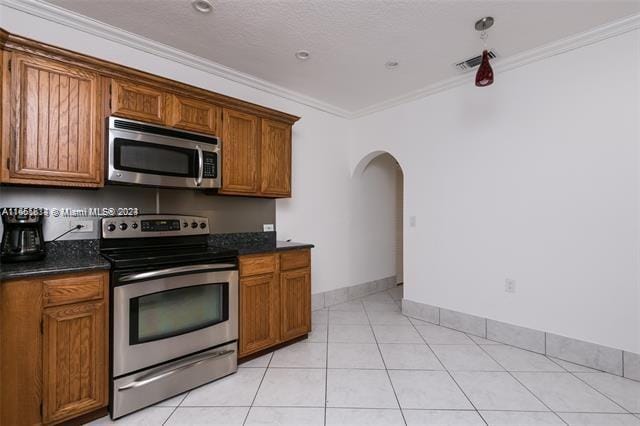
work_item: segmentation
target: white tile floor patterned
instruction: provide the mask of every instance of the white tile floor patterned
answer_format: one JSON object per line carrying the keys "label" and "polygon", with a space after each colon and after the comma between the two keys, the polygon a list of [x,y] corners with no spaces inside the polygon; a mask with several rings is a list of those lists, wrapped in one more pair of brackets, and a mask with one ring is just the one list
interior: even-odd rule
{"label": "white tile floor patterned", "polygon": [[400,313],[401,287],[313,312],[313,330],[309,339],[260,357],[242,365],[236,374],[170,399],[114,422],[104,417],[91,424],[144,425],[321,425],[386,425],[599,425],[640,425],[640,383],[480,338],[404,316]]}

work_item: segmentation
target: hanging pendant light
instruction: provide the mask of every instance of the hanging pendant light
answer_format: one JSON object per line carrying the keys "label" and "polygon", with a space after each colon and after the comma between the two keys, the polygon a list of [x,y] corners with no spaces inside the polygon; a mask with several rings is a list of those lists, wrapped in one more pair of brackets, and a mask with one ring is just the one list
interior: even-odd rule
{"label": "hanging pendant light", "polygon": [[494,23],[494,19],[491,17],[485,17],[475,23],[475,29],[481,32],[480,38],[484,41],[484,49],[482,55],[481,63],[476,74],[475,83],[476,87],[485,87],[494,83],[494,73],[489,61],[489,55],[486,41],[488,37],[486,30],[490,28]]}

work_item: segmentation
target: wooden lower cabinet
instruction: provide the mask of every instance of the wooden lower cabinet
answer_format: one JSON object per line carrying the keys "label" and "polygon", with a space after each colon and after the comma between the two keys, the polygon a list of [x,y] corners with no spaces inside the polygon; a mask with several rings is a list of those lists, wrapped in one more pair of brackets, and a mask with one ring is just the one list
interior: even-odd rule
{"label": "wooden lower cabinet", "polygon": [[[240,314],[239,357],[242,358],[304,335],[311,331],[311,273],[309,249],[286,252],[244,256],[240,256]],[[292,267],[297,269],[282,270],[281,266],[285,268]]]}
{"label": "wooden lower cabinet", "polygon": [[253,353],[277,344],[279,339],[279,320],[278,281],[275,273],[242,278],[240,284],[240,343],[239,351],[241,355]]}
{"label": "wooden lower cabinet", "polygon": [[0,424],[15,425],[53,424],[64,422],[108,405],[108,272],[93,273],[70,274],[10,280],[0,283],[0,358]]}
{"label": "wooden lower cabinet", "polygon": [[105,333],[106,304],[102,301],[97,302],[81,303],[45,309],[43,327],[43,423],[50,423],[103,407],[107,401],[106,383],[107,379],[104,373],[106,369],[106,355],[103,347],[107,337]]}
{"label": "wooden lower cabinet", "polygon": [[311,288],[310,283],[311,279],[310,274],[310,268],[282,272],[280,276],[280,296],[281,318],[281,327],[280,332],[281,340],[286,341],[308,333],[311,328],[311,313],[310,300]]}

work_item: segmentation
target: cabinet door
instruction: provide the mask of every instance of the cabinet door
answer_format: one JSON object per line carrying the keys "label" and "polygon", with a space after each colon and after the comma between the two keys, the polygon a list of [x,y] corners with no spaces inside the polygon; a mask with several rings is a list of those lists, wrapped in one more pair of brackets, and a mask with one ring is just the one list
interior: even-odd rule
{"label": "cabinet door", "polygon": [[282,272],[280,276],[281,340],[285,341],[306,334],[311,331],[311,306],[310,269],[302,269]]}
{"label": "cabinet door", "polygon": [[222,186],[220,193],[255,194],[259,191],[258,180],[259,156],[258,123],[258,117],[231,110],[223,109],[222,163]]}
{"label": "cabinet door", "polygon": [[102,164],[103,143],[102,138],[102,121],[100,117],[101,93],[98,74],[82,68],[34,56],[14,53],[11,59],[11,90],[9,103],[11,114],[10,145],[4,144],[3,161],[3,180],[10,183],[91,187],[101,186],[103,181]]}
{"label": "cabinet door", "polygon": [[240,279],[240,317],[239,356],[244,356],[279,343],[279,315],[278,280],[276,274],[267,274]]}
{"label": "cabinet door", "polygon": [[43,329],[43,422],[48,423],[79,415],[105,406],[107,402],[107,371],[106,304],[102,301],[63,306],[44,310]]}
{"label": "cabinet door", "polygon": [[171,95],[171,110],[169,116],[168,125],[174,127],[192,131],[210,134],[217,135],[221,126],[220,122],[221,118],[221,109],[215,105],[202,101],[186,97]]}
{"label": "cabinet door", "polygon": [[111,113],[112,115],[150,123],[165,124],[165,94],[162,90],[151,87],[114,79],[111,83]]}
{"label": "cabinet door", "polygon": [[261,133],[261,191],[263,195],[278,197],[291,197],[291,126],[284,123],[263,119]]}

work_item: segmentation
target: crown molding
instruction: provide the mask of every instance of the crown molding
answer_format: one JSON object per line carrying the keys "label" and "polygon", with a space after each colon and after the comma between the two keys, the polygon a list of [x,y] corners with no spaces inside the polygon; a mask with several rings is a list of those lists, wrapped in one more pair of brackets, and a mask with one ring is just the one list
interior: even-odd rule
{"label": "crown molding", "polygon": [[141,36],[45,2],[37,0],[0,0],[0,5],[102,38],[156,56],[232,81],[332,114],[344,118],[350,118],[350,112],[314,98],[310,97],[248,74],[240,72],[231,68]]}
{"label": "crown molding", "polygon": [[[1,5],[93,35],[147,53],[188,66],[213,75],[232,81],[344,118],[351,119],[358,118],[473,82],[471,71],[378,103],[353,111],[341,108],[228,67],[138,35],[39,0],[0,0]],[[492,61],[497,73],[505,72],[519,67],[608,39],[640,28],[640,14],[635,14],[566,38],[514,55]]]}
{"label": "crown molding", "polygon": [[[635,14],[607,24],[593,28],[587,31],[570,36],[548,44],[519,53],[508,57],[492,60],[493,67],[497,73],[505,72],[538,61],[596,43],[640,28],[640,14]],[[447,79],[394,98],[352,112],[349,118],[358,118],[416,100],[472,82],[474,74],[471,70],[462,75]]]}

